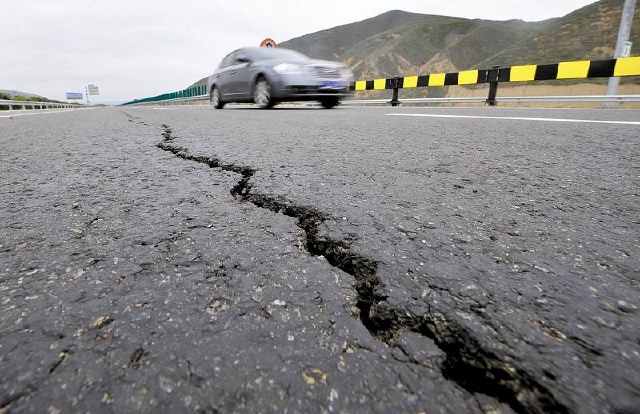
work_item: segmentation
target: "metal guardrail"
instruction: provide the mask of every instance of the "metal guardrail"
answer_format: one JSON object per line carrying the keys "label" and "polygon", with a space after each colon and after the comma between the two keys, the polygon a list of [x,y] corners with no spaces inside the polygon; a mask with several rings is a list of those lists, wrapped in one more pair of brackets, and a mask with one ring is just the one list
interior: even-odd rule
{"label": "metal guardrail", "polygon": [[29,101],[4,100],[0,100],[0,107],[8,107],[8,110],[19,109],[23,110],[30,109],[60,109],[78,107],[78,104],[71,104],[55,102]]}
{"label": "metal guardrail", "polygon": [[[577,95],[573,96],[507,96],[498,98],[500,101],[513,102],[589,102],[612,103],[617,103],[640,102],[640,95]],[[487,97],[446,97],[442,98],[404,98],[401,103],[437,103],[460,102],[469,102],[488,103]],[[387,104],[392,103],[387,99],[353,99],[344,101],[343,104],[356,105],[379,104]]]}
{"label": "metal guardrail", "polygon": [[209,95],[199,95],[197,96],[187,97],[181,98],[177,98],[167,99],[159,101],[149,101],[136,103],[131,105],[143,106],[148,105],[155,105],[153,106],[162,105],[175,105],[188,104],[191,102],[209,101]]}
{"label": "metal guardrail", "polygon": [[203,84],[195,84],[190,87],[179,91],[165,93],[160,95],[130,101],[121,105],[136,105],[163,102],[177,102],[195,100],[199,100],[203,97],[208,97],[207,86]]}

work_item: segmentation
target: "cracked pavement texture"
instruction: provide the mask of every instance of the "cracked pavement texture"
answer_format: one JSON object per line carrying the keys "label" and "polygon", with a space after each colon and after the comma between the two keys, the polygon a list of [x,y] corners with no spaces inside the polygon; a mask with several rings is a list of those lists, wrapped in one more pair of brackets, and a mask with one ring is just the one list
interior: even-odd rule
{"label": "cracked pavement texture", "polygon": [[[85,411],[108,412],[513,412],[638,412],[640,405],[640,219],[640,155],[637,126],[552,124],[525,121],[465,120],[384,117],[391,109],[286,109],[267,111],[239,108],[217,111],[197,107],[162,110],[145,108],[107,109],[0,120],[0,412]],[[230,194],[241,175],[179,158],[155,146],[162,139],[163,123],[170,127],[174,143],[195,154],[254,169],[247,191],[315,209],[328,216],[319,226],[322,236],[348,243],[352,252],[377,262],[376,300],[370,310],[372,320],[389,323],[376,331],[362,323],[354,277],[305,250],[305,234],[293,218],[258,207]],[[557,111],[553,117],[637,120],[636,111]],[[438,113],[552,117],[547,110],[434,110]],[[402,108],[402,113],[428,110]]]}

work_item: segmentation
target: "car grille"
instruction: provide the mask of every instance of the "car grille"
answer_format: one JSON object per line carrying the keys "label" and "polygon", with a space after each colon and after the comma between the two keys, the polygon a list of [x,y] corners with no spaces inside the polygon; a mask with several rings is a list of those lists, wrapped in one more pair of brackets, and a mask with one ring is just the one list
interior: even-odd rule
{"label": "car grille", "polygon": [[331,67],[323,67],[315,66],[314,65],[313,70],[314,75],[320,78],[340,78],[341,76],[340,72],[337,68]]}

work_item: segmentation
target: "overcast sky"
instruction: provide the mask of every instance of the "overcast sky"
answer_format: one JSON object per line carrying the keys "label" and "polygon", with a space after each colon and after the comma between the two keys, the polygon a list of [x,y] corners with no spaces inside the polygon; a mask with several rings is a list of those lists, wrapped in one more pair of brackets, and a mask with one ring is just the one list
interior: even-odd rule
{"label": "overcast sky", "polygon": [[63,99],[65,91],[80,91],[88,82],[99,85],[102,94],[97,101],[114,102],[153,95],[182,88],[211,72],[225,54],[238,47],[258,45],[263,38],[269,36],[278,42],[323,29],[368,18],[392,9],[400,9],[413,12],[497,20],[518,19],[533,21],[564,15],[594,1],[590,0],[541,0],[533,1],[511,0],[395,0],[391,1],[375,0],[360,1],[338,0],[307,1],[303,0],[256,1],[242,0],[26,0],[19,1],[2,0],[2,16],[0,89],[13,89],[40,94],[55,99]]}

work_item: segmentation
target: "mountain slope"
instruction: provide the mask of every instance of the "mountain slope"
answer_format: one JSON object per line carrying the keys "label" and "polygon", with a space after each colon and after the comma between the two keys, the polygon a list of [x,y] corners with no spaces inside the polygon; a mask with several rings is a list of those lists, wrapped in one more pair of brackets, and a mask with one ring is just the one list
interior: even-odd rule
{"label": "mountain slope", "polygon": [[[317,58],[338,60],[348,63],[358,78],[367,78],[437,71],[452,71],[479,67],[486,68],[496,65],[508,65],[522,63],[550,63],[565,60],[610,58],[613,52],[623,0],[602,0],[575,11],[563,17],[539,22],[479,20],[411,13],[395,10],[372,18],[295,38],[280,45]],[[640,8],[635,17],[632,39],[636,47],[640,47]]]}
{"label": "mountain slope", "polygon": [[13,90],[6,90],[0,89],[0,94],[5,95],[12,99],[18,96],[24,97],[27,98],[44,98],[41,96],[36,94],[25,92]]}
{"label": "mountain slope", "polygon": [[[611,58],[614,53],[623,2],[623,0],[603,0],[581,8],[559,19],[555,19],[546,22],[546,28],[535,36],[530,37],[508,49],[495,57],[497,64],[520,63],[532,62],[536,60],[546,62],[579,59],[604,59]],[[631,39],[635,45],[636,55],[640,44],[640,9],[636,9]],[[479,62],[486,65],[488,61]]]}
{"label": "mountain slope", "polygon": [[325,59],[341,59],[347,49],[351,47],[356,43],[387,30],[414,22],[422,21],[425,15],[394,10],[375,17],[358,22],[344,25],[302,36],[288,41],[282,44],[283,47],[301,51],[313,57]]}

